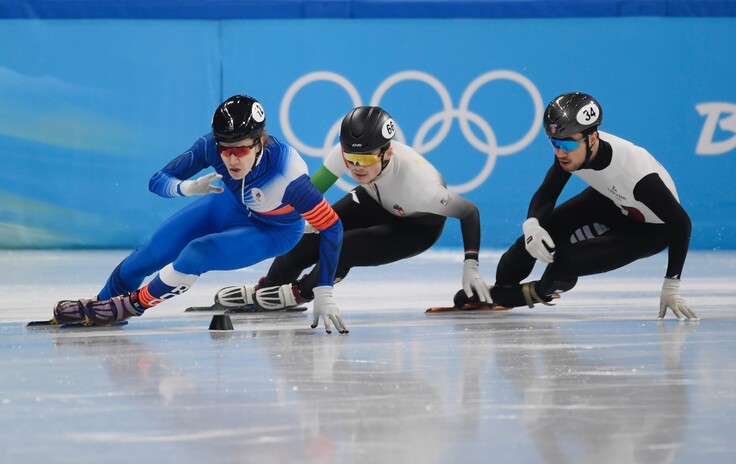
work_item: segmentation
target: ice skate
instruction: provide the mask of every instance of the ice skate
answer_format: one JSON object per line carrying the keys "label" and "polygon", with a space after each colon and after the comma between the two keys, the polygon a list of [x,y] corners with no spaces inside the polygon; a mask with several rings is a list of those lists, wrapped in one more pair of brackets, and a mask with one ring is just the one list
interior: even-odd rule
{"label": "ice skate", "polygon": [[545,295],[544,297],[540,297],[537,292],[535,287],[536,281],[531,282],[523,283],[521,288],[522,290],[522,294],[526,303],[529,308],[533,308],[535,303],[540,303],[547,306],[554,306],[554,304],[549,302],[556,296],[554,295]]}
{"label": "ice skate", "polygon": [[[490,309],[510,309],[496,304],[491,301],[487,302],[481,302],[475,292],[471,297],[468,297],[463,289],[460,289],[455,295],[453,299],[453,306],[448,309],[463,310]],[[493,287],[489,285],[489,292]],[[443,308],[432,308],[438,310]]]}
{"label": "ice skate", "polygon": [[539,281],[532,281],[513,285],[497,285],[492,287],[491,294],[494,302],[503,306],[512,308],[525,306],[532,308],[539,303],[548,306],[554,306],[551,300],[559,298],[559,294],[555,293],[548,295],[540,296],[536,290],[536,283]]}
{"label": "ice skate", "polygon": [[53,316],[50,322],[53,325],[58,324],[75,323],[79,323],[83,322],[86,316],[84,310],[84,306],[94,299],[81,299],[79,300],[61,300],[56,303],[53,309]]}
{"label": "ice skate", "polygon": [[261,288],[255,292],[254,299],[256,307],[261,311],[266,311],[287,310],[299,307],[312,300],[302,296],[297,285],[299,284],[295,283],[271,287]]}
{"label": "ice skate", "polygon": [[84,316],[83,325],[108,325],[134,317],[142,315],[146,309],[138,302],[136,293],[115,297],[108,300],[98,301],[88,301],[84,306]]}
{"label": "ice skate", "polygon": [[187,308],[184,312],[208,312],[243,313],[257,312],[261,310],[255,304],[255,293],[263,284],[265,277],[261,277],[258,284],[254,285],[231,286],[222,288],[215,294],[214,300],[214,304],[210,306],[195,306]]}
{"label": "ice skate", "polygon": [[212,309],[223,309],[237,312],[238,311],[246,312],[255,310],[255,292],[261,287],[266,277],[262,277],[257,285],[248,285],[224,287],[218,291],[214,298],[214,304]]}

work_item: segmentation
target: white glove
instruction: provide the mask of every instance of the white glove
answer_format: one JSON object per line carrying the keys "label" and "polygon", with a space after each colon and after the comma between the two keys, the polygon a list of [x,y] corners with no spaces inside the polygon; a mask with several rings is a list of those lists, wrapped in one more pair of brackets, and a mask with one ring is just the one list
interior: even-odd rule
{"label": "white glove", "polygon": [[699,320],[699,318],[687,305],[684,299],[681,297],[679,292],[680,280],[675,278],[664,278],[660,300],[660,309],[658,319],[663,319],[669,307],[680,321],[686,318],[694,320]]}
{"label": "white glove", "polygon": [[545,229],[540,226],[537,218],[528,218],[523,224],[523,231],[525,238],[525,242],[526,250],[536,259],[549,264],[553,262],[553,254],[555,250],[555,243]]}
{"label": "white glove", "polygon": [[179,189],[184,196],[201,195],[212,193],[220,193],[224,191],[223,187],[212,185],[212,182],[222,179],[222,175],[215,173],[211,173],[193,180],[184,180],[179,185]]}
{"label": "white glove", "polygon": [[305,225],[304,229],[303,234],[319,234],[319,231],[313,226],[312,225],[305,221]]}
{"label": "white glove", "polygon": [[330,335],[331,329],[330,320],[334,324],[339,333],[345,334],[349,332],[345,326],[340,316],[340,311],[333,297],[333,287],[329,286],[321,286],[313,289],[314,294],[313,307],[314,318],[311,327],[314,328],[318,327],[320,315],[323,318],[326,332]]}
{"label": "white glove", "polygon": [[463,267],[462,285],[466,295],[469,299],[472,297],[474,291],[478,296],[481,302],[488,302],[492,301],[490,295],[488,286],[479,274],[479,262],[474,259],[465,259]]}

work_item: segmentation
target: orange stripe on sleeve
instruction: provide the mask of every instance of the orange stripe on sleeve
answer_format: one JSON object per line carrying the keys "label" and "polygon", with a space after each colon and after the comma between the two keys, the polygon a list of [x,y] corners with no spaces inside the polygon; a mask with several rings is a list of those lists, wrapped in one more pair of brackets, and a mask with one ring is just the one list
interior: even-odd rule
{"label": "orange stripe on sleeve", "polygon": [[323,230],[334,224],[338,219],[337,214],[323,197],[321,202],[310,211],[302,215],[316,230]]}

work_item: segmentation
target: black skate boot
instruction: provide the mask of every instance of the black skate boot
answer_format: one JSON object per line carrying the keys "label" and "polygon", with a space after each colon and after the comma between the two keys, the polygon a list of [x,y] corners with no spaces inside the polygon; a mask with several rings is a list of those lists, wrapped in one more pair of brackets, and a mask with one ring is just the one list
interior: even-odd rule
{"label": "black skate boot", "polygon": [[[468,297],[463,289],[460,289],[455,295],[453,299],[453,308],[458,309],[467,310],[489,308],[494,309],[503,309],[501,308],[497,308],[493,301],[485,302],[481,302],[474,291],[472,297]],[[489,286],[489,291],[494,287]]]}
{"label": "black skate boot", "polygon": [[539,281],[533,281],[514,285],[497,285],[491,288],[491,295],[495,304],[510,308],[514,307],[527,306],[532,309],[537,302],[548,306],[554,306],[550,301],[559,295],[548,295],[540,296],[536,290],[536,283]]}

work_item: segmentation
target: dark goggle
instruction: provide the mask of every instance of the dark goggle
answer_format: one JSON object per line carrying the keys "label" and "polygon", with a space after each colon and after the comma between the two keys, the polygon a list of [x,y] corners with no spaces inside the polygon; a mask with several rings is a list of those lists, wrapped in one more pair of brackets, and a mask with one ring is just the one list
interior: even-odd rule
{"label": "dark goggle", "polygon": [[261,142],[260,137],[251,145],[247,145],[235,147],[224,147],[218,144],[217,146],[219,151],[222,156],[227,157],[234,155],[239,158],[252,154],[256,150],[254,150]]}
{"label": "dark goggle", "polygon": [[351,165],[356,166],[369,166],[377,163],[382,161],[383,152],[376,154],[367,153],[357,154],[343,152],[343,156],[346,162]]}
{"label": "dark goggle", "polygon": [[561,139],[549,138],[552,145],[555,149],[560,149],[566,152],[570,152],[578,148],[584,139],[579,140],[567,139]]}

